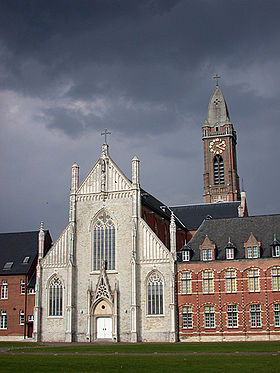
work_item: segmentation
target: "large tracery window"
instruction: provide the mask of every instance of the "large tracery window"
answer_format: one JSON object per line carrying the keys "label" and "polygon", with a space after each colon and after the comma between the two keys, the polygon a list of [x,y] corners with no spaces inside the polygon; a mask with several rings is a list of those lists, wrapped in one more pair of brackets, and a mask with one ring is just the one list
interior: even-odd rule
{"label": "large tracery window", "polygon": [[163,282],[162,278],[159,273],[153,272],[149,277],[147,283],[147,304],[148,302],[147,313],[149,315],[163,315]]}
{"label": "large tracery window", "polygon": [[93,271],[100,270],[101,266],[101,263],[104,259],[106,266],[107,270],[115,270],[115,227],[111,219],[108,215],[104,214],[104,215],[100,216],[94,226],[93,231]]}
{"label": "large tracery window", "polygon": [[51,281],[49,285],[49,316],[62,316],[63,302],[63,287],[62,283],[60,279],[56,277],[54,277]]}
{"label": "large tracery window", "polygon": [[224,164],[223,159],[220,155],[216,155],[214,158],[213,162],[214,168],[214,184],[224,184]]}

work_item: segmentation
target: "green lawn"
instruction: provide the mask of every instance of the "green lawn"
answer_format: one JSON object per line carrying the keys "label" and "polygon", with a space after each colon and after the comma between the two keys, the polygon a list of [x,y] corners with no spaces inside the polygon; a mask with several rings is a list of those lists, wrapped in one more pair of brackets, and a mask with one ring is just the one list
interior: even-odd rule
{"label": "green lawn", "polygon": [[0,355],[0,360],[1,372],[17,372],[26,373],[31,371],[42,372],[98,372],[102,373],[111,372],[131,372],[135,373],[139,372],[143,373],[172,372],[191,372],[228,372],[252,372],[256,373],[263,372],[279,372],[279,356],[190,356],[186,357],[182,356],[78,356],[54,356],[32,355]]}
{"label": "green lawn", "polygon": [[24,348],[16,351],[35,352],[44,352],[67,353],[116,353],[114,352],[123,353],[152,353],[156,352],[161,353],[178,353],[207,352],[211,353],[216,352],[216,353],[239,352],[276,352],[280,351],[280,342],[237,342],[235,343],[186,343],[164,344],[121,344],[99,345],[90,344],[72,345],[52,347],[43,346],[39,347],[36,345],[33,347],[27,344]]}

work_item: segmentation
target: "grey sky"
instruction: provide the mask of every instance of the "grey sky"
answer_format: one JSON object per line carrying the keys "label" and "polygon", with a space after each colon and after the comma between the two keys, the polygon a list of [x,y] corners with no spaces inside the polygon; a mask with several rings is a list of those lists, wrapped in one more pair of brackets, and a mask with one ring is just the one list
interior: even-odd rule
{"label": "grey sky", "polygon": [[214,74],[221,74],[220,85],[228,105],[230,116],[238,135],[238,174],[243,177],[248,200],[250,214],[279,213],[279,118],[280,74],[279,1],[213,0],[180,1],[134,0],[70,1],[10,0],[0,4],[0,109],[1,131],[0,143],[1,201],[0,224],[2,232],[37,229],[42,218],[55,239],[67,222],[71,164],[75,161],[79,163],[82,179],[99,157],[102,141],[100,133],[106,127],[113,133],[109,138],[110,154],[124,172],[130,177],[130,161],[135,154],[141,159],[141,186],[169,205],[202,202],[203,151],[201,137],[201,127],[206,117],[209,98],[215,86]]}

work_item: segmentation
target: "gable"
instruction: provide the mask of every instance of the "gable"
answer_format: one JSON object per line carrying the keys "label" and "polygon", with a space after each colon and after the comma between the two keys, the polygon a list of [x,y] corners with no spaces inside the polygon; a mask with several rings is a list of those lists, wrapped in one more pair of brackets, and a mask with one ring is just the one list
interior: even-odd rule
{"label": "gable", "polygon": [[95,193],[99,193],[102,191],[110,192],[130,190],[131,186],[131,183],[113,161],[110,157],[105,158],[105,159],[101,157],[96,163],[78,189],[77,194],[80,195]]}

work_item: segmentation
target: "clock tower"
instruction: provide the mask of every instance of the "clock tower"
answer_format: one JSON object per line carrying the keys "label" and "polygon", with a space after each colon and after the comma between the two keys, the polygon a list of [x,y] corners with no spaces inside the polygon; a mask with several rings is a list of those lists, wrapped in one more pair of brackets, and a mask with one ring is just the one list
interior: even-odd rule
{"label": "clock tower", "polygon": [[218,84],[218,77],[216,74],[216,87],[210,99],[207,118],[202,128],[202,137],[204,145],[204,190],[203,194],[205,203],[240,201],[240,197],[239,178],[237,172],[236,145],[236,133],[230,120],[227,105]]}

